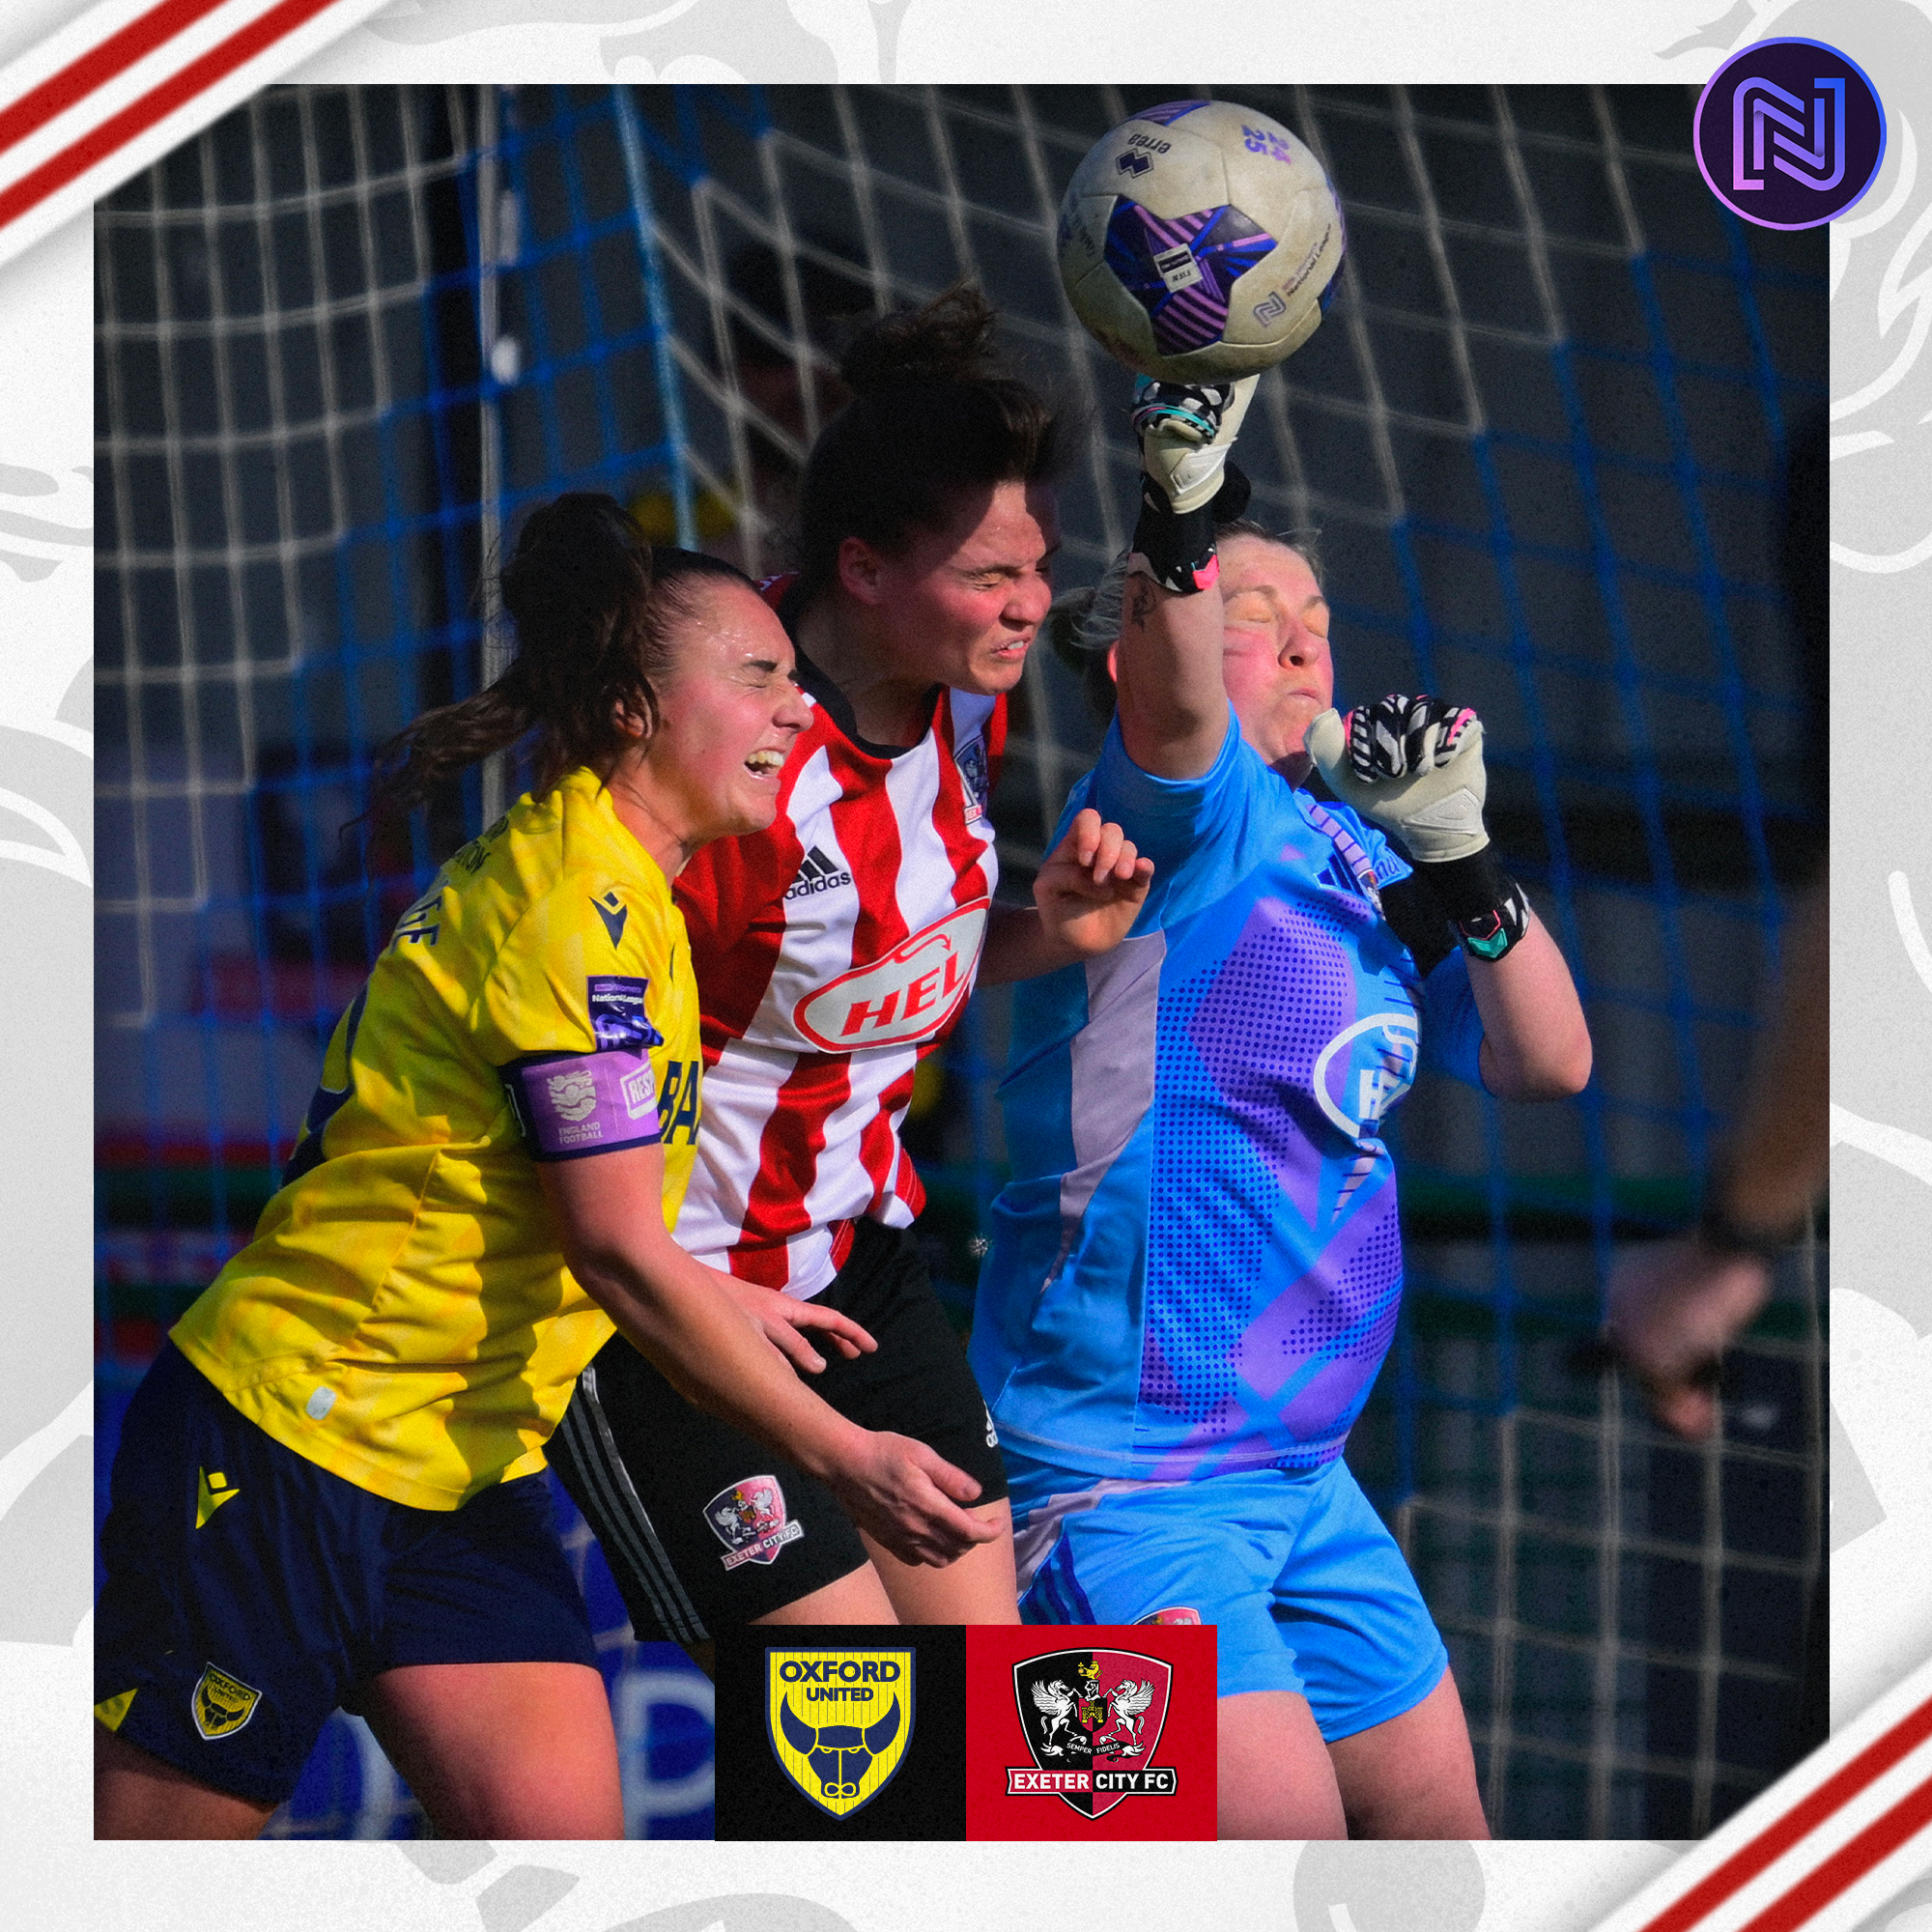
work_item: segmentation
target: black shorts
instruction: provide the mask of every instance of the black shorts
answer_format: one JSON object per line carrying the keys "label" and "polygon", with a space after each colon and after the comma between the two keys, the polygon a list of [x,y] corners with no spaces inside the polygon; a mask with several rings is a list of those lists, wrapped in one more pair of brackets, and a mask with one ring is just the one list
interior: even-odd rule
{"label": "black shorts", "polygon": [[[774,1611],[855,1571],[869,1559],[856,1528],[830,1492],[772,1450],[690,1404],[621,1336],[615,1336],[586,1370],[547,1451],[552,1465],[598,1537],[640,1641],[663,1636],[690,1644]],[[878,1349],[852,1361],[812,1334],[826,1370],[805,1378],[815,1393],[860,1426],[919,1438],[980,1483],[980,1504],[1006,1497],[1009,1488],[989,1413],[910,1234],[861,1220],[845,1265],[816,1299],[853,1318],[874,1337]]]}

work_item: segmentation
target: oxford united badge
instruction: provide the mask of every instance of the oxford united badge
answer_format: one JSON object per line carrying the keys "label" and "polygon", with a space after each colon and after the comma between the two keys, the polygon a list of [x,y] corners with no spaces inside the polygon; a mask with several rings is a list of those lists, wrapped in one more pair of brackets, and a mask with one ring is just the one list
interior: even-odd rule
{"label": "oxford united badge", "polygon": [[248,1723],[261,1700],[262,1692],[210,1663],[197,1681],[191,1696],[192,1719],[201,1737],[210,1742],[234,1733]]}
{"label": "oxford united badge", "polygon": [[833,1816],[844,1817],[860,1809],[889,1782],[904,1758],[914,1726],[914,1652],[909,1649],[772,1649],[766,1651],[766,1706],[770,1742],[776,1758],[797,1788]]}

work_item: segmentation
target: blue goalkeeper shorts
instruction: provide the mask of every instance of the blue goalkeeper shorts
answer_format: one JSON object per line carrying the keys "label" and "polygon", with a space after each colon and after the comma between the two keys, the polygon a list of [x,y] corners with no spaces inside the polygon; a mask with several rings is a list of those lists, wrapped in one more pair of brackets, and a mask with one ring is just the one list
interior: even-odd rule
{"label": "blue goalkeeper shorts", "polygon": [[450,1512],[407,1507],[362,1490],[289,1450],[245,1418],[170,1344],[165,1346],[127,1409],[100,1544],[106,1579],[96,1611],[96,1714],[117,1735],[215,1789],[270,1805],[289,1797],[331,1710],[357,1708],[368,1683],[388,1668],[426,1663],[536,1662],[597,1664],[587,1612],[552,1523],[548,1480],[542,1473],[501,1484]]}
{"label": "blue goalkeeper shorts", "polygon": [[1402,1715],[1428,1695],[1447,1669],[1447,1653],[1400,1550],[1341,1459],[1311,1472],[1249,1470],[1182,1483],[1137,1483],[1093,1477],[1041,1465],[1008,1446],[1006,1454],[1013,1494],[1022,1620],[1032,1625],[1198,1622],[1218,1627],[1217,1696],[1281,1690],[1304,1696],[1325,1740],[1344,1738]]}

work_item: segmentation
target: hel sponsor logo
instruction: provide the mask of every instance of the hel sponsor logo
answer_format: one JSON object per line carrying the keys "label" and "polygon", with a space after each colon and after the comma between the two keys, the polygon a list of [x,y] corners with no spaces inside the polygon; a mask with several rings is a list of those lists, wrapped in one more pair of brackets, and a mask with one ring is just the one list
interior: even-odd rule
{"label": "hel sponsor logo", "polygon": [[1136,1626],[1171,1626],[1189,1627],[1202,1626],[1203,1620],[1199,1610],[1188,1606],[1168,1606],[1134,1619]]}
{"label": "hel sponsor logo", "polygon": [[1023,1660],[1013,1666],[1014,1694],[1033,1767],[1009,1767],[1008,1794],[1056,1795],[1085,1817],[1098,1818],[1128,1796],[1173,1796],[1179,1785],[1174,1769],[1131,1762],[1151,1756],[1158,1742],[1169,1705],[1173,1665],[1162,1660],[1130,1652],[1091,1649],[1054,1652]]}
{"label": "hel sponsor logo", "polygon": [[248,1723],[264,1694],[210,1663],[196,1682],[191,1694],[191,1708],[194,1724],[202,1738],[211,1742],[239,1731]]}
{"label": "hel sponsor logo", "polygon": [[1329,1121],[1351,1139],[1373,1138],[1380,1119],[1413,1083],[1419,1052],[1417,1020],[1412,1012],[1385,1012],[1359,1020],[1331,1038],[1315,1061],[1312,1083],[1316,1099]]}
{"label": "hel sponsor logo", "polygon": [[843,1053],[861,1047],[908,1044],[933,1037],[949,1024],[969,993],[987,922],[988,900],[981,899],[957,909],[903,941],[881,959],[848,972],[798,1002],[792,1016],[801,1033],[822,1050]]}
{"label": "hel sponsor logo", "polygon": [[405,942],[436,944],[440,933],[440,907],[445,880],[440,872],[429,889],[401,916],[393,934],[393,942],[399,949]]}
{"label": "hel sponsor logo", "polygon": [[902,1763],[914,1727],[914,1651],[844,1651],[767,1649],[766,1663],[768,1735],[777,1761],[800,1791],[825,1811],[841,1818],[861,1808],[884,1787]]}
{"label": "hel sponsor logo", "polygon": [[663,1144],[671,1145],[681,1136],[687,1145],[696,1145],[701,1112],[700,1092],[701,1062],[694,1060],[687,1062],[669,1061],[665,1068],[659,1117]]}
{"label": "hel sponsor logo", "polygon": [[853,884],[852,874],[847,868],[832,860],[815,845],[807,852],[793,882],[782,896],[789,901]]}
{"label": "hel sponsor logo", "polygon": [[1151,259],[1168,291],[1177,293],[1202,282],[1202,271],[1191,251],[1184,244],[1162,252]]}
{"label": "hel sponsor logo", "polygon": [[706,1520],[726,1549],[720,1562],[727,1573],[748,1562],[772,1564],[785,1546],[803,1537],[804,1524],[788,1520],[785,1500],[776,1477],[759,1474],[718,1493],[705,1507]]}

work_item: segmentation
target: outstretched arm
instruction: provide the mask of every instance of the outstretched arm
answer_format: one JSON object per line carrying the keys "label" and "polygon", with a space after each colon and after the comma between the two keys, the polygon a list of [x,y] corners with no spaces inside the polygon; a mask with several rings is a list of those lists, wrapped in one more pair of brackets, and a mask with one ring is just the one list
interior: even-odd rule
{"label": "outstretched arm", "polygon": [[1144,382],[1137,385],[1134,420],[1142,450],[1142,503],[1129,561],[1116,670],[1120,725],[1127,753],[1143,771],[1173,781],[1199,777],[1212,766],[1231,724],[1222,667],[1223,620],[1218,563],[1213,545],[1214,503],[1229,478],[1226,461],[1259,379],[1250,377],[1231,385],[1203,387]]}

